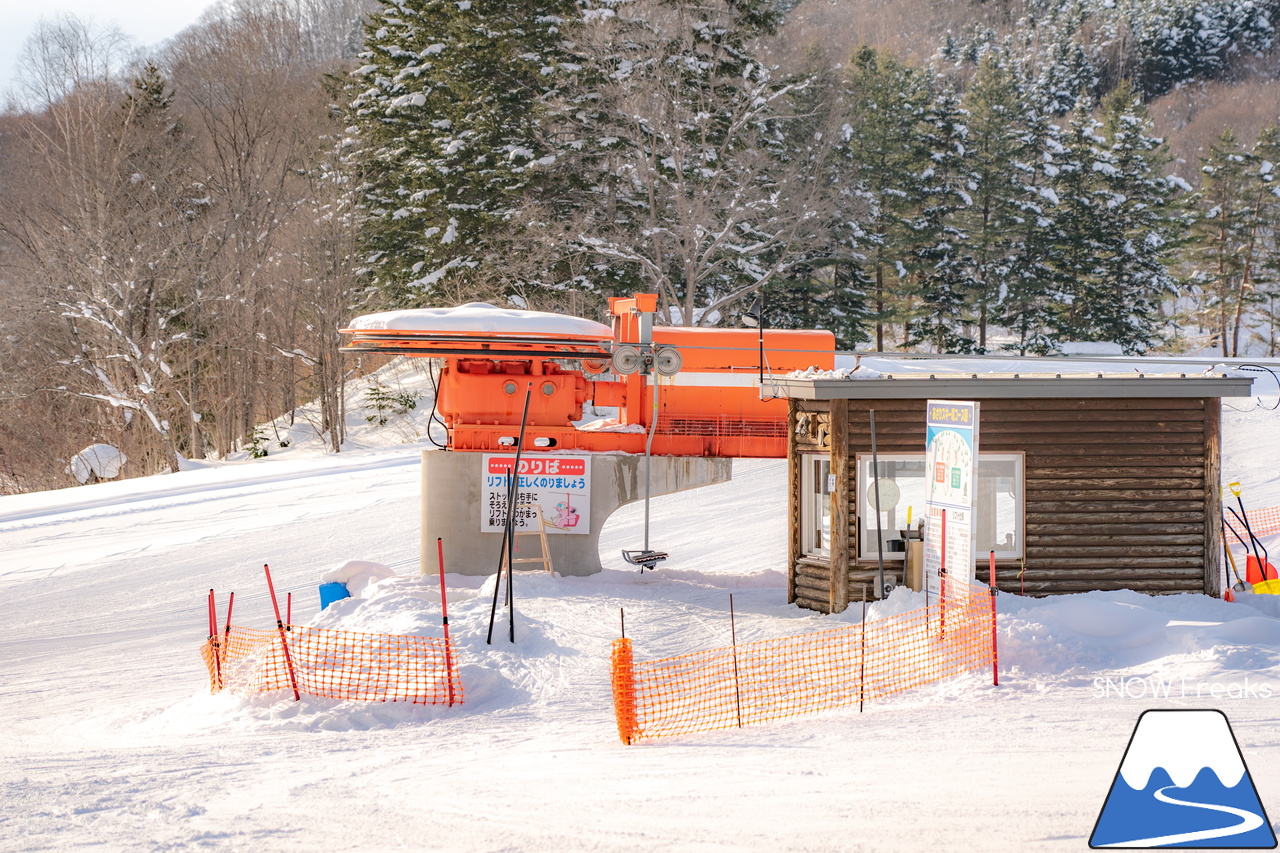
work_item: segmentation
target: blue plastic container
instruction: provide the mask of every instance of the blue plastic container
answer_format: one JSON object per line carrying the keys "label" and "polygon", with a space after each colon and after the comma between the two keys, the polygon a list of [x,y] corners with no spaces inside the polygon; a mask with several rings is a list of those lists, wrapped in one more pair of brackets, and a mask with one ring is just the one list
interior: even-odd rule
{"label": "blue plastic container", "polygon": [[319,585],[320,609],[323,610],[332,603],[351,596],[345,584],[334,582]]}

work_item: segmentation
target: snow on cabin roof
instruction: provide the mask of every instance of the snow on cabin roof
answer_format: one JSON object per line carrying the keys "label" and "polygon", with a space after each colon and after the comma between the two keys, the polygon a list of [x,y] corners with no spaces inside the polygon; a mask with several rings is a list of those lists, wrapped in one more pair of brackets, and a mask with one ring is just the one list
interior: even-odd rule
{"label": "snow on cabin roof", "polygon": [[894,374],[859,368],[828,371],[807,370],[765,380],[774,395],[800,399],[928,399],[1071,398],[1250,397],[1253,376],[1236,371],[1192,374],[1096,373],[929,373]]}
{"label": "snow on cabin roof", "polygon": [[607,325],[578,317],[560,314],[498,307],[488,303],[475,302],[449,308],[431,308],[388,311],[355,317],[347,327],[352,330],[367,330],[449,333],[491,333],[497,335],[575,336],[595,340],[612,339],[612,329]]}

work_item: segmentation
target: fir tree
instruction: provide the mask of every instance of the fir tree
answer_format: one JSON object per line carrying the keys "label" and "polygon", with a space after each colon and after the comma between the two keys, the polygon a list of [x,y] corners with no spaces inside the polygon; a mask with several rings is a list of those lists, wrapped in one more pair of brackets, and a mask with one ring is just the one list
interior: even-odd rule
{"label": "fir tree", "polygon": [[931,167],[928,137],[921,132],[930,93],[919,72],[865,45],[853,56],[842,98],[848,116],[844,131],[841,219],[846,223],[840,241],[860,264],[854,280],[866,287],[874,308],[876,350],[884,351],[887,321],[896,316],[904,319],[914,285],[918,256],[916,248]]}
{"label": "fir tree", "polygon": [[1280,214],[1274,176],[1276,147],[1273,130],[1264,131],[1255,150],[1245,150],[1229,128],[1202,161],[1203,185],[1200,197],[1201,214],[1194,227],[1197,245],[1190,258],[1205,289],[1204,309],[1214,340],[1223,355],[1239,355],[1249,309],[1264,300],[1274,264],[1274,236]]}
{"label": "fir tree", "polygon": [[368,214],[361,236],[370,274],[392,304],[414,304],[440,295],[451,302],[504,277],[504,242],[516,211],[529,197],[557,180],[560,150],[543,128],[543,104],[579,65],[566,45],[565,31],[579,16],[575,0],[545,0],[534,15],[520,0],[394,0],[366,23],[364,63],[354,74],[365,83],[352,102],[351,115],[366,174],[365,203]]}
{"label": "fir tree", "polygon": [[1019,80],[1019,71],[1003,52],[991,51],[984,56],[962,102],[967,114],[966,154],[963,167],[970,177],[966,188],[971,200],[959,221],[966,236],[963,286],[968,290],[968,299],[976,328],[976,339],[967,347],[977,352],[987,352],[987,331],[1001,300],[1005,298],[1020,257],[1029,249],[1023,242],[1027,167],[1038,158],[1034,134],[1028,132],[1028,110],[1034,110],[1034,101]]}
{"label": "fir tree", "polygon": [[1101,130],[1106,148],[1094,165],[1103,202],[1098,209],[1101,229],[1099,263],[1088,306],[1088,326],[1082,337],[1118,343],[1128,352],[1143,352],[1159,337],[1162,301],[1176,290],[1177,283],[1168,266],[1182,242],[1186,225],[1176,200],[1177,187],[1162,174],[1169,161],[1162,140],[1152,136],[1150,119],[1127,82],[1116,88],[1101,104]]}

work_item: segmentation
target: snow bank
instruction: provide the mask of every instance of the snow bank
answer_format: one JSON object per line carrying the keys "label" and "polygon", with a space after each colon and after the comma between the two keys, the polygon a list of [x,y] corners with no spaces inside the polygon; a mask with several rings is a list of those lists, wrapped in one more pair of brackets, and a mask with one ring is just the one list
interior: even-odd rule
{"label": "snow bank", "polygon": [[609,326],[582,318],[546,312],[500,308],[488,303],[468,303],[458,307],[403,310],[383,312],[355,317],[348,326],[355,330],[419,331],[445,333],[489,333],[512,334],[566,335],[602,340],[612,338],[612,330]]}
{"label": "snow bank", "polygon": [[787,373],[784,378],[793,379],[807,379],[811,380],[826,379],[868,380],[881,378],[886,374],[867,367],[862,364],[853,368],[839,368],[831,370],[826,370],[812,367]]}
{"label": "snow bank", "polygon": [[119,475],[123,466],[127,461],[127,457],[118,449],[111,445],[99,443],[86,447],[73,456],[69,465],[65,470],[81,484],[85,484],[95,477],[99,479],[114,479]]}
{"label": "snow bank", "polygon": [[371,561],[351,560],[322,574],[319,583],[340,583],[345,585],[351,597],[355,599],[364,598],[371,586],[382,580],[396,577],[396,573],[385,565]]}

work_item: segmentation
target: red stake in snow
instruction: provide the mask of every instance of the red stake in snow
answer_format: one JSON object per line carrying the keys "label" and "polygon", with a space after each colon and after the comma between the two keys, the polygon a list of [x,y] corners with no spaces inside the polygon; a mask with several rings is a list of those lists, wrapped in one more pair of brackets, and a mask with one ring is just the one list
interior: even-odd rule
{"label": "red stake in snow", "polygon": [[946,511],[944,508],[941,513],[940,548],[940,566],[939,570],[940,590],[939,600],[940,614],[940,633],[945,636],[946,579],[946,547],[947,543],[946,530]]}
{"label": "red stake in snow", "polygon": [[229,651],[229,636],[231,625],[231,619],[234,600],[234,592],[231,592],[229,596],[227,613],[223,637],[222,652],[224,663]]}
{"label": "red stake in snow", "polygon": [[281,618],[277,600],[268,565],[264,564],[264,571],[277,623],[278,631],[281,639],[283,652],[296,702],[300,700],[300,694],[298,689],[296,676],[290,654],[283,622]]}
{"label": "red stake in snow", "polygon": [[215,667],[215,682],[218,689],[222,690],[223,682],[221,672],[221,660],[216,625],[216,600],[214,590],[210,589],[207,602],[210,628],[209,639]]}
{"label": "red stake in snow", "polygon": [[997,592],[996,579],[996,559],[993,549],[990,553],[990,589],[992,632],[992,651],[993,685],[998,687],[998,656],[996,622],[996,596]]}
{"label": "red stake in snow", "polygon": [[442,617],[445,646],[445,657],[449,706],[454,705],[453,665],[451,653],[451,646],[447,608],[445,577],[442,538],[438,537],[437,541],[438,551],[438,563],[440,579],[440,592],[442,603]]}

